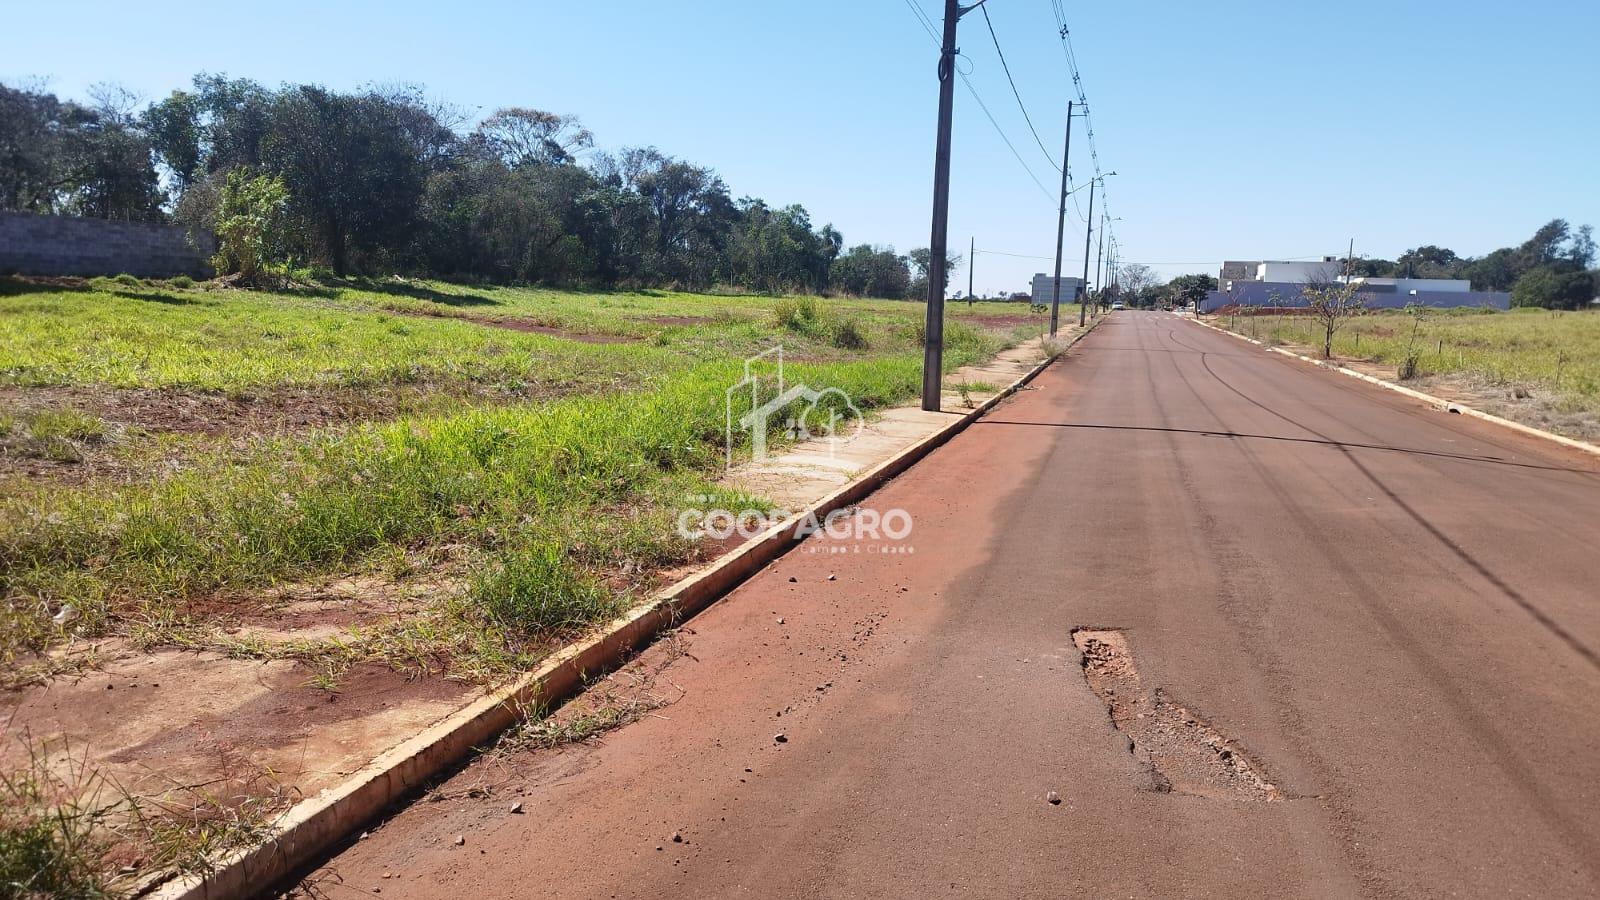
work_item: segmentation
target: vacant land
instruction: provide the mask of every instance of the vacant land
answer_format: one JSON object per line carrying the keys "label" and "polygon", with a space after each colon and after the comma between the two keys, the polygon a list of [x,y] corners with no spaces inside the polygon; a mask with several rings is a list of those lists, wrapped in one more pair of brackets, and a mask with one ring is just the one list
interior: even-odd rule
{"label": "vacant land", "polygon": [[[345,281],[274,294],[117,279],[40,282],[0,279],[0,680],[10,707],[94,730],[144,690],[187,705],[210,693],[268,691],[250,728],[283,730],[292,707],[297,728],[404,697],[414,716],[458,704],[463,691],[530,666],[574,635],[622,608],[705,551],[675,533],[673,512],[693,495],[721,496],[726,389],[741,379],[743,359],[782,343],[788,380],[841,389],[863,410],[909,400],[920,385],[921,303],[649,293],[582,293],[389,280]],[[171,768],[197,764],[220,775],[204,797],[154,780],[128,793],[146,811],[118,819],[119,834],[139,836],[104,858],[139,857],[133,869],[184,868],[251,832],[293,797],[227,735],[200,735],[165,752]],[[1,756],[9,809],[34,810],[0,829],[40,840],[28,853],[76,858],[105,809],[93,805],[72,822],[41,812],[95,780],[87,749],[37,743],[50,735],[20,735]],[[945,365],[955,369],[1041,331],[1047,320],[1013,304],[952,305]],[[40,713],[46,685],[65,676],[68,706]],[[162,736],[119,734],[125,745],[159,749]],[[761,507],[761,498],[725,496],[732,508]],[[214,748],[218,760],[192,762],[193,747]]]}
{"label": "vacant land", "polygon": [[[385,280],[277,294],[173,288],[124,280],[58,286],[9,281],[0,300],[0,585],[6,599],[0,651],[12,679],[31,677],[35,657],[71,638],[123,632],[143,644],[213,642],[204,629],[257,606],[264,591],[312,578],[450,573],[461,589],[425,629],[455,645],[469,621],[472,653],[448,655],[477,676],[521,665],[551,635],[606,614],[659,571],[687,557],[663,516],[685,492],[705,493],[720,456],[724,389],[738,380],[740,360],[781,341],[796,379],[841,388],[865,408],[902,401],[917,388],[922,306],[916,304],[692,295],[663,292],[582,294]],[[1028,330],[1030,317],[1012,305],[956,306],[946,361],[951,368],[990,354]],[[389,657],[425,668],[439,648],[417,633],[423,614],[336,653],[342,658]],[[313,657],[329,647],[297,647],[293,652]]]}
{"label": "vacant land", "polygon": [[[1413,383],[1422,389],[1479,406],[1491,412],[1583,439],[1600,439],[1600,314],[1521,309],[1507,312],[1433,310],[1418,316],[1399,311],[1371,313],[1349,321],[1334,339],[1334,354],[1344,359],[1369,362],[1384,367],[1392,378],[1409,355],[1417,361]],[[1289,315],[1228,317],[1224,320],[1234,331],[1268,341],[1305,348],[1321,345],[1317,326],[1306,317]]]}

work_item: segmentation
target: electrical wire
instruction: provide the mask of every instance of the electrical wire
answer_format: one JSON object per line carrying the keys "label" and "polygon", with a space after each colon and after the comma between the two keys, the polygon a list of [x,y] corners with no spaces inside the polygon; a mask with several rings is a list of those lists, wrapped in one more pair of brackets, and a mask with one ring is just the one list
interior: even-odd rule
{"label": "electrical wire", "polygon": [[1020,165],[1047,200],[1054,206],[1055,199],[1051,192],[1042,183],[1027,164],[992,114],[966,75],[958,72],[963,82],[997,133]]}
{"label": "electrical wire", "polygon": [[[966,87],[998,135],[1030,179],[1054,207],[1055,197],[1043,184],[1028,165],[987,106],[965,73],[952,69],[961,78]],[[916,0],[903,0],[935,45],[942,47],[942,41],[935,29],[932,21]]]}
{"label": "electrical wire", "polygon": [[1056,164],[1033,124],[1010,70],[993,25],[986,5],[979,7],[1006,77],[1023,117],[1041,152],[1056,171],[1061,171],[1061,166]]}
{"label": "electrical wire", "polygon": [[931,21],[916,0],[903,0],[911,10],[929,36],[938,46],[941,42],[940,38]]}
{"label": "electrical wire", "polygon": [[992,255],[1023,259],[1046,260],[1053,260],[1054,256],[1040,256],[1023,254],[1005,251],[993,250],[976,249],[972,251],[973,255]]}
{"label": "electrical wire", "polygon": [[[1082,108],[1086,135],[1095,179],[1099,180],[1103,178],[1089,105],[1077,61],[1077,56],[1072,43],[1064,6],[1062,0],[1051,0],[1051,6],[1061,40],[1061,46],[1069,76],[1075,89],[1078,101]],[[1101,202],[1106,214],[1104,221],[1109,221],[1109,207],[1105,181],[1101,180]],[[1073,200],[1080,220],[1088,227],[1094,227],[1086,219],[1074,193]]]}

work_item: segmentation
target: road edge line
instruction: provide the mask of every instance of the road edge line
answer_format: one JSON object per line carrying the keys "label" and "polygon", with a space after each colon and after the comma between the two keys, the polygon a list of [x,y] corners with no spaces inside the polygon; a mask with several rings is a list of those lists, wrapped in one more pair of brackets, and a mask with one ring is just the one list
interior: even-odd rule
{"label": "road edge line", "polygon": [[817,501],[790,520],[774,525],[696,572],[663,589],[586,638],[563,647],[530,672],[472,702],[378,756],[340,783],[292,807],[263,841],[222,857],[209,872],[155,881],[134,894],[157,900],[238,900],[262,894],[353,835],[426,782],[466,760],[484,744],[526,718],[526,712],[581,694],[587,673],[609,671],[662,632],[693,617],[804,540],[798,533],[803,523],[857,503],[915,464],[1023,387],[1095,329],[1101,317],[989,399]]}
{"label": "road edge line", "polygon": [[1600,456],[1599,446],[1531,426],[1486,412],[1467,405],[1447,400],[1333,363],[1295,353],[1196,319],[1189,319],[1198,325],[1262,347],[1269,353],[1276,353],[1367,382],[1427,403],[1441,411],[1465,415],[1510,429],[1526,435],[1545,439],[1593,455]]}

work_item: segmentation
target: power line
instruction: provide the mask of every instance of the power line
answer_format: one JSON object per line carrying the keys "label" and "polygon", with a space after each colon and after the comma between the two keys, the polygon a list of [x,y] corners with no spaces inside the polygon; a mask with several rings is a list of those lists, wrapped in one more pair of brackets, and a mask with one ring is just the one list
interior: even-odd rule
{"label": "power line", "polygon": [[1001,139],[1046,199],[1053,202],[1053,196],[1044,186],[1023,159],[994,117],[966,75],[958,72],[963,82]]}
{"label": "power line", "polygon": [[[956,70],[968,90],[998,135],[1030,179],[1047,199],[1053,204],[1055,198],[1045,187],[1025,161],[993,115],[966,74]],[[905,4],[911,11],[923,29],[937,46],[941,42],[931,20],[916,0],[904,0]],[[1055,165],[1052,159],[1051,164]]]}
{"label": "power line", "polygon": [[975,255],[994,255],[1015,258],[1039,260],[1053,260],[1053,257],[1040,256],[1023,254],[1005,251],[976,249],[972,251]]}
{"label": "power line", "polygon": [[[1072,45],[1070,32],[1062,0],[1050,0],[1061,41],[1062,52],[1079,102],[1083,107],[1084,124],[1095,178],[1100,180],[1102,173],[1090,110],[1077,61],[1075,49]],[[1105,181],[1101,180],[1101,197],[1102,209],[1109,215],[1109,200]],[[1078,200],[1074,194],[1073,199],[1079,220],[1089,227],[1094,227],[1085,218]]]}
{"label": "power line", "polygon": [[931,22],[916,0],[905,0],[906,5],[910,8],[914,15],[936,45],[939,43],[940,39],[936,30]]}
{"label": "power line", "polygon": [[1047,160],[1056,171],[1060,171],[1061,167],[1055,163],[1033,124],[1010,71],[1008,64],[995,31],[986,5],[980,8],[1004,72],[1023,117],[1039,148]]}

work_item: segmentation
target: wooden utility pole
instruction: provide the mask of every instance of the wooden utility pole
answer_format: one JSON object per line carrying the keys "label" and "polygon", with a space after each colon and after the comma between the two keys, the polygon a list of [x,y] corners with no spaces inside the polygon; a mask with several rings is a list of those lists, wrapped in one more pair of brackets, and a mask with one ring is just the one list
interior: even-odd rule
{"label": "wooden utility pole", "polygon": [[975,270],[975,235],[970,239],[969,246],[968,264],[969,270],[969,288],[967,294],[968,303],[971,308],[973,301],[973,290]]}
{"label": "wooden utility pole", "polygon": [[1096,238],[1096,287],[1103,295],[1104,285],[1103,264],[1104,234],[1107,223],[1107,214],[1102,212],[1102,226]]}
{"label": "wooden utility pole", "polygon": [[957,24],[962,16],[978,5],[962,7],[957,0],[945,0],[943,35],[937,73],[940,84],[934,181],[934,191],[925,323],[924,368],[922,382],[922,409],[934,412],[940,409],[942,389],[942,355],[944,294],[946,285],[947,235],[953,106]]}
{"label": "wooden utility pole", "polygon": [[1074,102],[1069,100],[1066,121],[1066,138],[1062,165],[1061,194],[1058,215],[1058,233],[1052,289],[1051,316],[1049,333],[1051,337],[1056,337],[1058,326],[1060,284],[1064,236],[1065,209],[1068,193],[1071,130]]}
{"label": "wooden utility pole", "polygon": [[1088,302],[1087,292],[1088,258],[1092,225],[1095,193],[1095,189],[1100,179],[1097,177],[1091,181],[1090,187],[1089,210],[1085,220],[1086,226],[1084,249],[1083,272],[1085,295],[1080,306],[1080,327],[1084,326],[1086,321]]}

